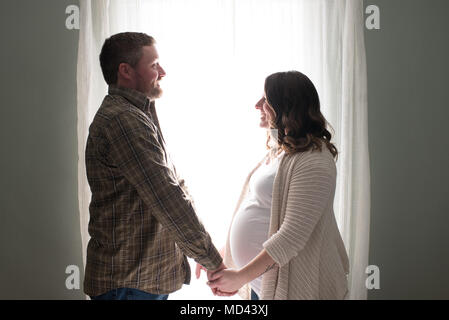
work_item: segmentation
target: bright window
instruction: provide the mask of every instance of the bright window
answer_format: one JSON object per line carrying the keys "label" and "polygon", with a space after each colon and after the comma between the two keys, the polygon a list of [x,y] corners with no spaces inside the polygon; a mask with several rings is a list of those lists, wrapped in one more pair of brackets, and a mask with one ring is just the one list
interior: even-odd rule
{"label": "bright window", "polygon": [[[245,178],[249,172],[265,154],[266,132],[259,127],[260,113],[253,107],[263,93],[264,78],[273,72],[300,69],[300,61],[304,63],[299,45],[301,38],[295,30],[295,15],[291,10],[298,9],[291,0],[272,7],[272,1],[238,1],[178,1],[170,8],[153,1],[141,1],[141,13],[149,12],[147,22],[143,15],[139,18],[145,32],[155,37],[162,67],[166,70],[167,75],[161,83],[165,95],[155,103],[165,138],[177,170],[184,177],[193,197],[200,217],[218,249],[225,243],[230,221]],[[192,284],[171,295],[171,299],[215,299],[206,285],[206,276],[203,272],[199,282],[194,277],[195,263],[191,259]],[[158,15],[151,13],[157,11]]]}

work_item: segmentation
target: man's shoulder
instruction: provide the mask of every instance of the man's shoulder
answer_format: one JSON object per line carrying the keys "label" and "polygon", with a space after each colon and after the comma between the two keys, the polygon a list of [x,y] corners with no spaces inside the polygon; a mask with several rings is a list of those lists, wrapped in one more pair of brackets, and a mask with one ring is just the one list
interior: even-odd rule
{"label": "man's shoulder", "polygon": [[148,115],[144,112],[135,106],[130,103],[129,101],[122,97],[117,95],[106,95],[102,103],[95,116],[91,126],[99,127],[104,128],[108,127],[115,120],[127,120],[129,121],[134,120],[153,127],[152,121]]}
{"label": "man's shoulder", "polygon": [[142,111],[133,105],[126,99],[118,95],[106,95],[97,113],[97,114],[101,115],[104,119],[111,120],[116,117],[124,115],[124,116],[131,115],[144,115]]}

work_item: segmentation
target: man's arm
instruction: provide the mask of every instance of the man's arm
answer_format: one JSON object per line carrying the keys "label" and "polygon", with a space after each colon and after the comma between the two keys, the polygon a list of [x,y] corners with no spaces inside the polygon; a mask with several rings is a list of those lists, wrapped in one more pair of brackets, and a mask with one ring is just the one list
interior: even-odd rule
{"label": "man's arm", "polygon": [[112,160],[122,172],[124,176],[137,191],[139,195],[151,210],[157,220],[168,230],[184,253],[210,270],[218,269],[222,264],[222,258],[213,244],[209,235],[199,220],[191,203],[186,197],[184,192],[179,184],[175,174],[168,165],[163,147],[159,142],[155,126],[144,116],[132,110],[127,110],[113,118],[105,130],[106,135],[110,143],[110,155]]}

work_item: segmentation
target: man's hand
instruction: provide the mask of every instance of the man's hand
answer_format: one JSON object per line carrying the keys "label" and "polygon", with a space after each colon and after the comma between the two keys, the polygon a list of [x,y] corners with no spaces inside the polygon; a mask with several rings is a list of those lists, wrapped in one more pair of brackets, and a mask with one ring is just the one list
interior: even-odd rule
{"label": "man's hand", "polygon": [[203,270],[207,272],[207,269],[200,264],[198,263],[197,262],[196,267],[195,274],[197,279],[199,279],[200,278],[201,270]]}
{"label": "man's hand", "polygon": [[[203,266],[197,263],[196,270],[196,278],[199,279],[201,271],[202,270],[206,271],[209,282],[213,273],[226,269],[226,267],[223,262],[218,269],[214,270],[208,270]],[[235,295],[238,291],[232,292],[223,292],[216,288],[211,288],[212,292],[214,295],[223,296],[231,296]],[[220,254],[224,251],[220,250]]]}
{"label": "man's hand", "polygon": [[223,262],[222,262],[218,269],[212,270],[207,270],[207,277],[209,281],[210,281],[213,274],[225,269],[226,269],[226,267]]}
{"label": "man's hand", "polygon": [[[225,269],[226,267],[223,262],[222,262],[219,268],[215,270],[206,270],[208,280],[210,281],[212,274],[214,274],[214,273]],[[211,288],[212,291],[214,295],[217,295],[218,288]]]}
{"label": "man's hand", "polygon": [[[224,271],[222,270],[227,270],[223,262],[220,267],[218,269],[214,270],[208,270],[207,272],[207,276],[209,281],[208,283],[212,282],[211,281],[219,279],[219,273]],[[214,295],[225,296],[231,296],[235,295],[238,291],[239,290],[231,290],[233,291],[219,290],[222,288],[215,287],[211,288]]]}
{"label": "man's hand", "polygon": [[223,269],[213,273],[209,279],[208,285],[210,286],[212,290],[217,289],[222,292],[237,292],[246,282],[244,278],[242,273],[238,270],[232,269]]}

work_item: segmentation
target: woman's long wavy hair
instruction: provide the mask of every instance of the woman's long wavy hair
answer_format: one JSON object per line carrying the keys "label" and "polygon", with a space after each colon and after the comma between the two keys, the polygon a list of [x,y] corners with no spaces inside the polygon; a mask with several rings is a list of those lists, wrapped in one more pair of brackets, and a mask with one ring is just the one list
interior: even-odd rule
{"label": "woman's long wavy hair", "polygon": [[318,149],[321,151],[323,142],[336,160],[338,152],[331,140],[332,135],[327,129],[328,123],[320,111],[320,102],[317,90],[309,78],[300,72],[296,71],[289,71],[287,72],[280,72],[272,74],[266,78],[264,88],[267,102],[274,112],[275,117],[274,121],[270,121],[270,125],[272,129],[277,129],[277,145],[288,154]]}

